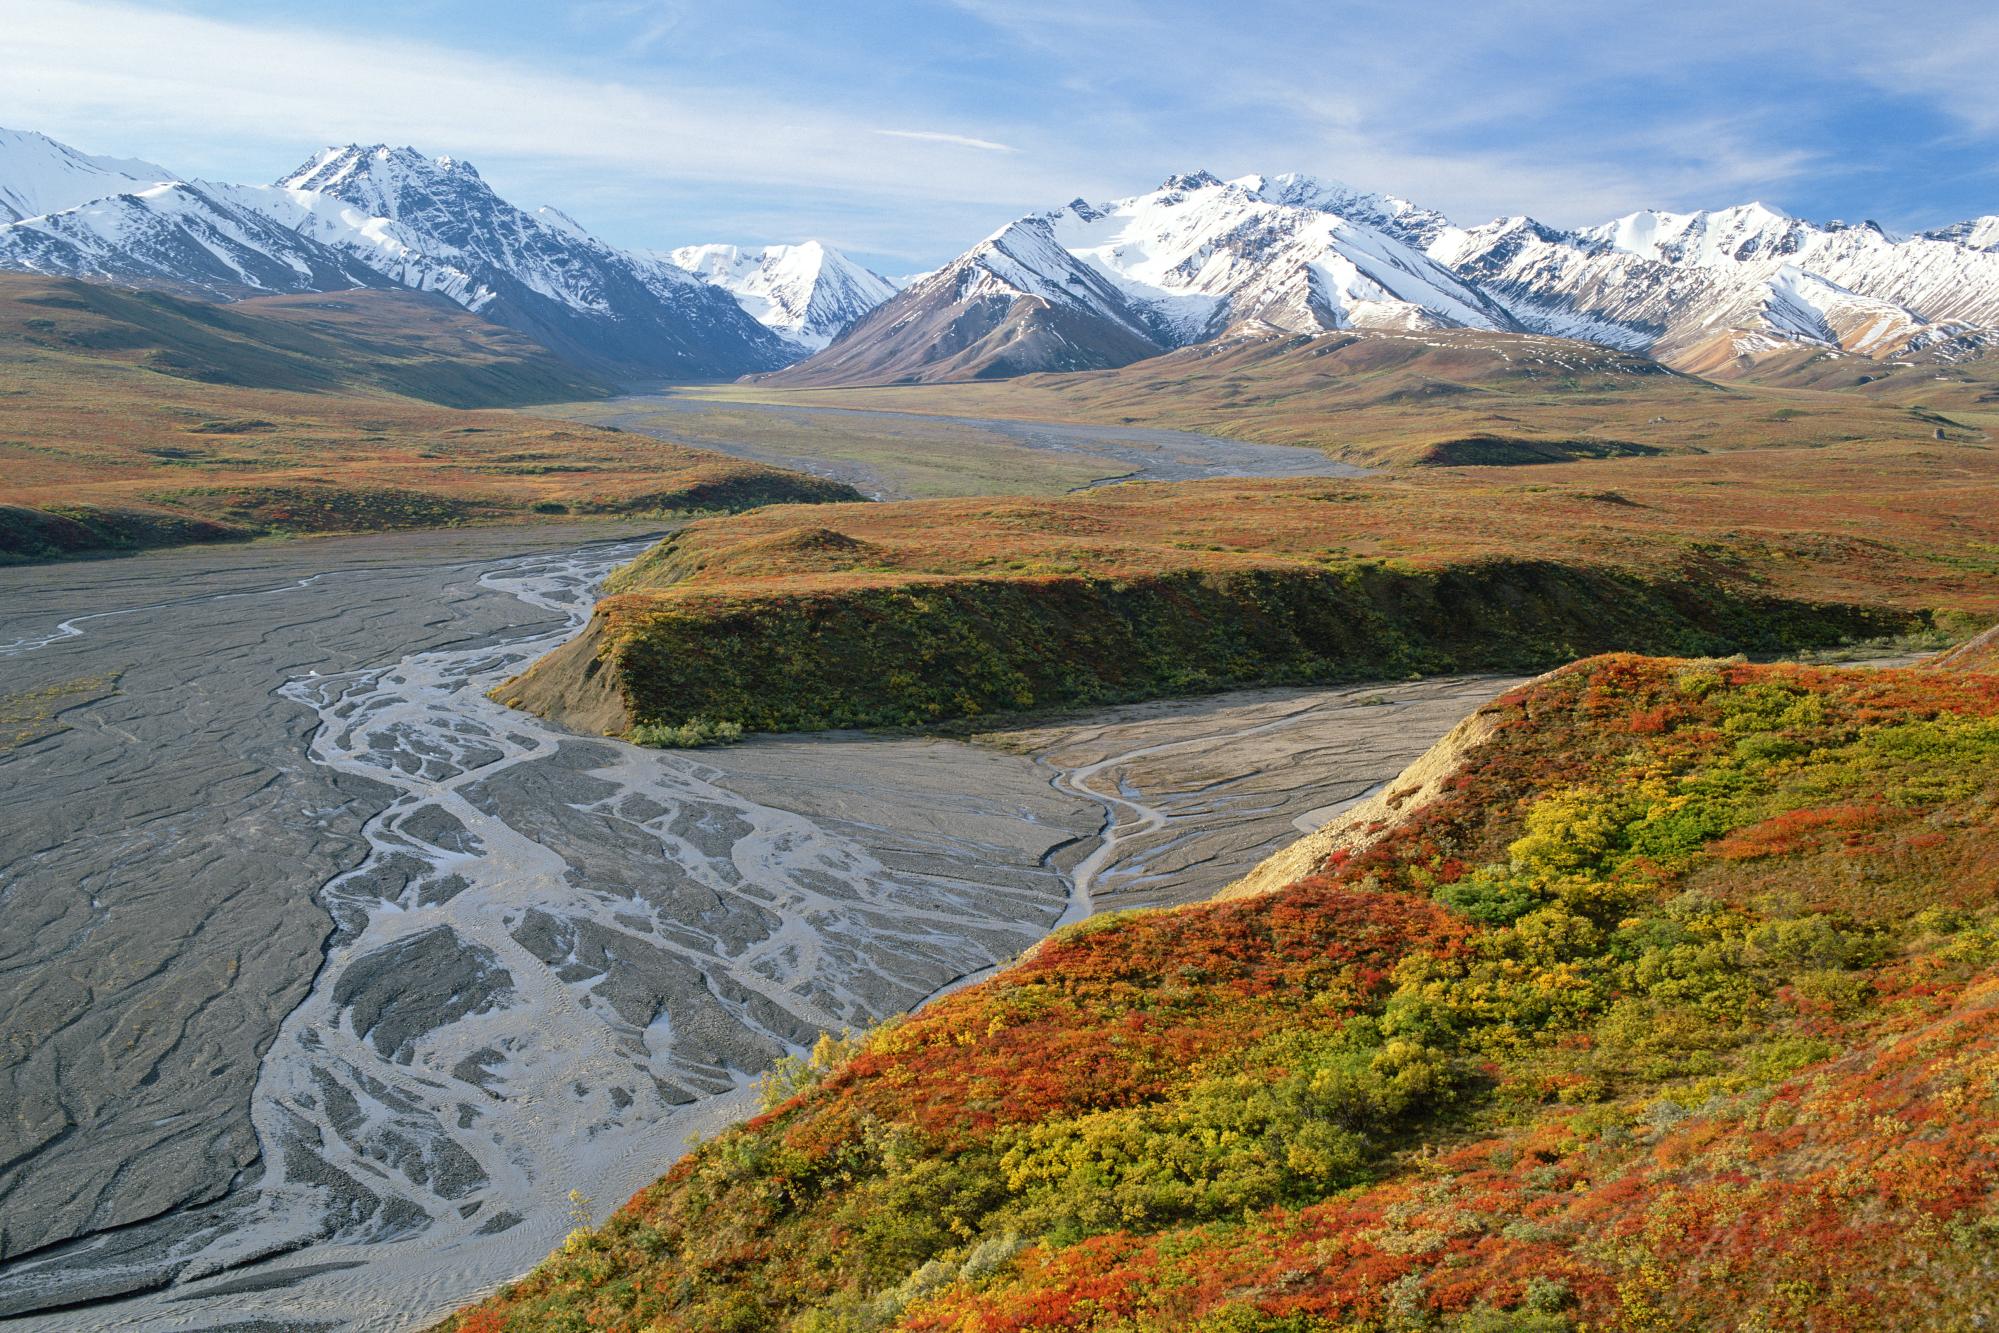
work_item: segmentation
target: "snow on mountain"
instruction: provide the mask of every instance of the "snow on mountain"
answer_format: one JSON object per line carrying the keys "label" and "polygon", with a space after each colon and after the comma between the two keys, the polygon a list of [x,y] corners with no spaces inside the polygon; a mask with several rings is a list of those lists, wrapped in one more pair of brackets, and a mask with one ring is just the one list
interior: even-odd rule
{"label": "snow on mountain", "polygon": [[1965,328],[1999,327],[1999,254],[1976,245],[1977,239],[1999,240],[1999,228],[1964,223],[1958,233],[1896,238],[1873,224],[1810,223],[1758,202],[1726,209],[1685,213],[1643,211],[1582,231],[1563,232],[1518,217],[1467,230],[1445,228],[1428,245],[1429,255],[1488,292],[1526,329],[1645,350],[1681,368],[1718,371],[1731,362],[1806,342],[1877,357],[1899,354],[1912,341],[1953,337]]}
{"label": "snow on mountain", "polygon": [[[1396,202],[1295,176],[1270,179],[1254,176],[1226,182],[1200,173],[1174,178],[1153,193],[1100,206],[1076,203],[1053,217],[1058,244],[1118,283],[1130,298],[1150,305],[1174,329],[1176,342],[1194,341],[1251,318],[1291,332],[1319,332],[1345,328],[1508,327],[1508,317],[1485,297],[1382,223],[1413,236],[1421,233],[1417,218],[1400,221]],[[1331,211],[1333,205],[1357,205],[1352,215]]]}
{"label": "snow on mountain", "polygon": [[663,254],[617,250],[555,207],[526,212],[497,196],[469,163],[384,145],[327,147],[270,187],[181,180],[151,163],[85,155],[38,134],[0,130],[0,267],[188,290],[219,297],[392,285],[437,293],[579,361],[638,378],[732,375],[781,367],[812,351],[787,379],[813,383],[945,379],[1117,366],[1239,329],[1289,333],[1450,328],[1519,331],[1595,341],[1703,373],[1726,373],[1800,345],[1875,357],[1981,355],[1999,339],[1999,215],[1903,237],[1872,224],[1812,223],[1761,203],[1697,212],[1642,211],[1573,232],[1515,216],[1468,228],[1407,200],[1305,175],[1174,176],[1152,192],[1101,204],[1081,200],[1007,224],[941,268],[894,283],[818,243],[753,249],[702,244]]}
{"label": "snow on mountain", "polygon": [[329,247],[272,217],[266,208],[242,204],[243,188],[196,182],[173,182],[122,193],[0,226],[0,268],[190,291],[225,299],[265,293],[295,293],[393,285],[393,281],[351,255]]}
{"label": "snow on mountain", "polygon": [[1116,285],[1057,244],[1051,218],[1036,215],[1007,225],[947,265],[922,276],[861,318],[827,349],[778,374],[787,383],[923,382],[1006,376],[1044,370],[1083,370],[1119,366],[1154,355],[1171,346],[1149,310],[1130,304]]}
{"label": "snow on mountain", "polygon": [[1508,312],[1422,250],[1416,243],[1448,222],[1402,201],[1296,176],[1223,181],[1202,171],[1172,178],[1148,194],[1096,205],[1079,198],[1061,210],[1025,217],[996,232],[946,266],[912,283],[835,346],[784,375],[790,383],[892,378],[938,379],[1115,366],[1212,337],[1246,321],[1289,333],[1342,329],[1513,328]]}
{"label": "snow on mountain", "polygon": [[542,205],[536,209],[535,217],[544,223],[581,239],[593,239],[587,229],[575,219],[561,210],[550,205]]}
{"label": "snow on mountain", "polygon": [[807,351],[821,350],[867,312],[895,295],[897,285],[818,241],[747,249],[723,243],[679,247],[663,257],[674,265],[728,291],[752,317]]}
{"label": "snow on mountain", "polygon": [[558,209],[531,214],[498,197],[469,163],[447,157],[429,158],[408,148],[347,146],[326,149],[265,192],[274,216],[300,218],[322,240],[406,285],[439,291],[495,321],[520,330],[573,359],[647,374],[730,375],[784,365],[798,353],[747,315],[729,295],[652,256],[631,253],[604,244]]}
{"label": "snow on mountain", "polygon": [[661,260],[609,247],[556,209],[530,214],[499,198],[468,163],[380,145],[327,148],[272,186],[140,181],[136,164],[85,158],[36,135],[0,140],[0,187],[23,208],[83,192],[89,199],[0,223],[0,268],[176,288],[228,300],[250,295],[397,286],[438,293],[575,361],[633,378],[730,376],[785,365],[800,351],[751,318],[726,294]]}
{"label": "snow on mountain", "polygon": [[116,194],[178,180],[177,175],[149,162],[84,154],[37,133],[0,128],[0,225],[73,207]]}
{"label": "snow on mountain", "polygon": [[1305,207],[1366,223],[1420,248],[1428,245],[1439,233],[1453,225],[1447,216],[1392,195],[1369,193],[1342,183],[1295,173],[1285,173],[1274,177],[1248,176],[1238,182],[1268,202]]}
{"label": "snow on mountain", "polygon": [[1978,250],[1999,250],[1999,216],[1986,215],[1922,234],[1929,239],[1952,242]]}
{"label": "snow on mountain", "polygon": [[1733,373],[1771,353],[1804,345],[1884,359],[1923,349],[1934,355],[1982,354],[1999,328],[1999,217],[1985,217],[1917,236],[1895,236],[1874,224],[1812,223],[1761,203],[1697,212],[1642,211],[1585,230],[1567,231],[1517,216],[1466,229],[1408,200],[1297,174],[1225,180],[1195,172],[1173,178],[1151,193],[1100,205],[1082,201],[1008,225],[943,268],[912,283],[836,347],[784,373],[793,382],[829,383],[889,377],[929,379],[1111,366],[1246,327],[1285,332],[1456,327],[1523,331],[1599,342],[1704,373]]}

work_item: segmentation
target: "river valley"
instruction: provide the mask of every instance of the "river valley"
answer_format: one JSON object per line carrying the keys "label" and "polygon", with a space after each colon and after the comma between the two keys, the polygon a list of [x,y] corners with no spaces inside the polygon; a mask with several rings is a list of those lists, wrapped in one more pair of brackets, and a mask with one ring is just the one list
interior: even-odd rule
{"label": "river valley", "polygon": [[483,691],[578,629],[603,575],[653,534],[597,528],[486,530],[308,542],[0,572],[0,696],[49,699],[44,723],[0,751],[0,1018],[9,1119],[0,1128],[0,1310],[31,1328],[410,1328],[531,1265],[572,1225],[572,1189],[597,1218],[664,1169],[693,1133],[712,1133],[750,1108],[759,1071],[825,1029],[866,1026],[998,964],[1090,909],[1203,898],[1341,802],[1386,779],[1504,681],[1460,680],[1316,691],[1270,691],[1117,709],[968,742],[846,735],[763,738],[724,750],[664,753],[567,733],[488,701]]}
{"label": "river valley", "polygon": [[1256,443],[1166,429],[950,416],[826,406],[775,404],[685,390],[534,409],[603,426],[649,434],[756,462],[797,469],[854,486],[877,500],[942,495],[1058,493],[1130,481],[1179,481],[1234,477],[1354,477],[1367,470],[1335,460],[1316,448]]}

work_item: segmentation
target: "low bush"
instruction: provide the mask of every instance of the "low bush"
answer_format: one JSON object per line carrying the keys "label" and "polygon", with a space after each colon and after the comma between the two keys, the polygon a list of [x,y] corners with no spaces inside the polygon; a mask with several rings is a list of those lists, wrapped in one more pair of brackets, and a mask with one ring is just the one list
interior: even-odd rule
{"label": "low bush", "polygon": [[655,748],[698,748],[734,744],[742,738],[744,728],[739,724],[728,720],[712,721],[700,717],[677,725],[662,723],[638,723],[627,732],[627,739],[635,744]]}

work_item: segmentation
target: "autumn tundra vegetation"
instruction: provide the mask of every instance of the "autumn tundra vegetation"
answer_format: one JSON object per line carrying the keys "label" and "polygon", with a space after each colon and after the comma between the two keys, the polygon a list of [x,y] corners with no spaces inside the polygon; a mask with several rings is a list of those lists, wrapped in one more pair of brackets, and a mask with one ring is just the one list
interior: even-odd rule
{"label": "autumn tundra vegetation", "polygon": [[[0,361],[20,390],[0,397],[0,559],[40,559],[199,541],[504,520],[702,514],[614,576],[585,633],[494,693],[582,730],[677,747],[828,726],[977,727],[1015,713],[1259,685],[1559,668],[1498,700],[1432,800],[1382,821],[1274,891],[1072,925],[988,980],[865,1033],[832,1035],[767,1078],[764,1113],[694,1150],[599,1226],[575,1199],[577,1229],[546,1263],[440,1326],[456,1333],[539,1330],[1325,1333],[1364,1330],[1961,1329],[1999,1322],[1999,915],[1999,651],[1990,632],[1924,667],[1874,671],[1744,660],[1866,642],[1934,650],[1999,620],[1999,484],[1987,379],[1934,368],[1826,390],[1823,363],[1787,365],[1784,384],[1714,386],[1614,353],[1540,347],[1536,363],[1469,333],[1428,347],[1341,335],[1188,351],[1122,373],[952,387],[952,410],[1209,429],[1316,448],[1378,469],[1366,476],[1141,484],[867,504],[847,485],[587,421],[607,388],[524,341],[411,294],[259,299],[222,307],[31,277],[0,282]],[[846,404],[918,413],[946,406],[935,388],[853,391]],[[22,737],[77,691],[15,700]]]}
{"label": "autumn tundra vegetation", "polygon": [[1967,1328],[1998,1318],[1999,924],[1999,676],[1946,669],[1866,670],[1612,655],[1561,669],[1492,703],[1489,736],[1460,757],[1442,795],[1275,893],[1170,910],[1104,915],[1064,930],[994,978],[794,1067],[776,1106],[697,1149],[598,1228],[581,1230],[537,1270],[442,1325],[449,1330],[1121,1330]]}

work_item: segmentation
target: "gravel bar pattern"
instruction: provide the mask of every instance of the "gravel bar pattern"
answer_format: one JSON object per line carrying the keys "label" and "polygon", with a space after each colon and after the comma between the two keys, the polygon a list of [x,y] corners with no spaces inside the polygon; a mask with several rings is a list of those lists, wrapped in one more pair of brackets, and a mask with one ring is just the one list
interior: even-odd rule
{"label": "gravel bar pattern", "polygon": [[0,1125],[0,1309],[29,1329],[409,1329],[531,1265],[569,1228],[571,1188],[603,1211],[658,1175],[694,1133],[711,1133],[750,1109],[757,1074],[825,1029],[866,1025],[986,972],[1093,907],[1188,901],[1220,888],[1338,799],[1383,781],[1505,681],[1466,680],[1327,691],[1271,691],[1112,709],[1083,721],[1009,734],[1001,746],[849,735],[760,738],[722,751],[660,752],[564,732],[486,700],[483,690],[577,630],[605,571],[643,546],[594,528],[400,534],[0,572],[0,694],[93,680],[28,741],[0,753],[0,1092],[15,1110]]}

